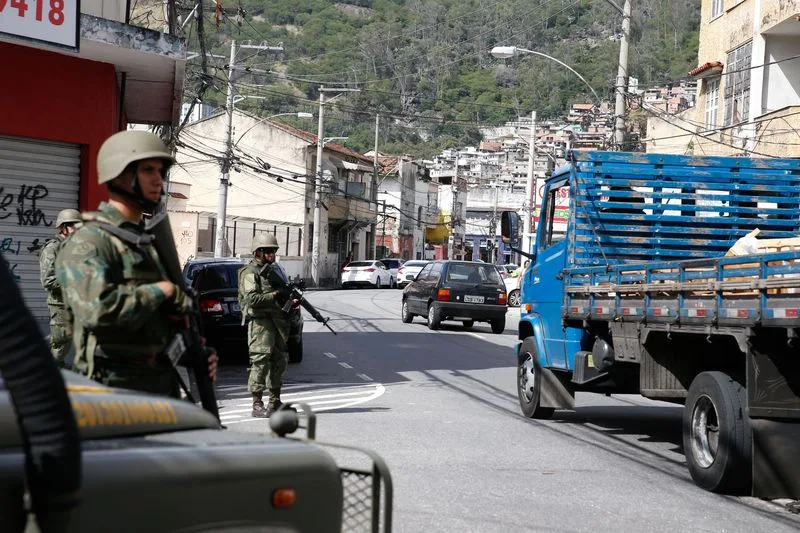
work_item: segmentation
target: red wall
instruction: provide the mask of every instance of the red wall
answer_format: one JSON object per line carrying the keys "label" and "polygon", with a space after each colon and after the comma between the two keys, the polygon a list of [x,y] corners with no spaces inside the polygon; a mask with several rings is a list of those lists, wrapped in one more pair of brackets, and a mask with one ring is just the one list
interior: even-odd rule
{"label": "red wall", "polygon": [[115,71],[113,65],[80,59],[52,52],[0,42],[0,54],[2,69],[0,76],[0,134],[80,144],[82,148],[80,196],[80,210],[93,209],[107,197],[106,189],[96,184],[96,155],[102,142],[109,136],[119,130],[118,91]]}

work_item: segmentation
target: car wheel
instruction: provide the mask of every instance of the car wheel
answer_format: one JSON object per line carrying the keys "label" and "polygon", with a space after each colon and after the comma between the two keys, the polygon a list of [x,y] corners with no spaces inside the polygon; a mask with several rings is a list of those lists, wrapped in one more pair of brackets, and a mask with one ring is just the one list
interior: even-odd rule
{"label": "car wheel", "polygon": [[429,305],[427,321],[429,329],[436,330],[440,327],[441,323],[441,316],[440,311],[438,307],[435,303]]}
{"label": "car wheel", "polygon": [[465,329],[466,328],[472,328],[474,324],[474,320],[463,320],[462,323]]}
{"label": "car wheel", "polygon": [[401,318],[403,323],[412,323],[414,316],[409,310],[407,301],[403,299],[401,313]]}
{"label": "car wheel", "polygon": [[392,288],[396,288],[397,284],[395,279],[390,277],[390,282],[389,287]]}
{"label": "car wheel", "polygon": [[497,319],[493,319],[490,321],[492,333],[499,334],[504,333],[506,322],[505,316]]}
{"label": "car wheel", "polygon": [[550,419],[554,413],[554,408],[545,408],[540,405],[541,391],[541,368],[538,361],[538,352],[533,337],[528,337],[522,342],[519,352],[517,375],[517,389],[519,402],[523,415],[529,418],[542,419]]}
{"label": "car wheel", "polygon": [[376,279],[375,287],[376,289],[380,289],[382,288],[382,284],[379,275]]}
{"label": "car wheel", "polygon": [[288,363],[298,363],[302,362],[303,356],[303,344],[302,339],[290,338],[288,344]]}
{"label": "car wheel", "polygon": [[512,307],[520,307],[520,289],[513,289],[508,295],[508,305]]}
{"label": "car wheel", "polygon": [[690,474],[697,485],[709,491],[729,493],[748,493],[751,487],[751,466],[752,432],[748,418],[746,388],[722,371],[701,372],[692,382],[689,388],[683,416],[683,446]]}

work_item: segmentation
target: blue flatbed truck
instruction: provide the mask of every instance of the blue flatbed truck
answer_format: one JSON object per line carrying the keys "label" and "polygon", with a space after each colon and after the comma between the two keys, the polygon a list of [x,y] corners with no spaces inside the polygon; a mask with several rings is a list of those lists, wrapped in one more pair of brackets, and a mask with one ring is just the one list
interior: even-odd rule
{"label": "blue flatbed truck", "polygon": [[[689,472],[697,485],[715,492],[747,494],[765,498],[800,497],[800,238],[800,160],[572,151],[568,162],[545,180],[541,215],[530,251],[519,249],[519,216],[511,211],[502,213],[502,239],[531,261],[522,281],[517,356],[517,389],[522,414],[532,418],[550,418],[556,409],[572,409],[576,391],[641,395],[645,397],[684,405],[683,445]],[[738,257],[727,254],[738,240],[758,228],[758,238],[785,244]]]}

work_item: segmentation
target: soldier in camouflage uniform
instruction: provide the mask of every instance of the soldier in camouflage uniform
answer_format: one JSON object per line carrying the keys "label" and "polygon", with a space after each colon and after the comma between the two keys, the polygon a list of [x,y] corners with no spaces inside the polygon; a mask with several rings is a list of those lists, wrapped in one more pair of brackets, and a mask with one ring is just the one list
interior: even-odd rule
{"label": "soldier in camouflage uniform", "polygon": [[[258,274],[264,265],[274,263],[276,253],[279,247],[275,235],[259,234],[254,237],[251,249],[255,257],[239,271],[239,302],[243,314],[248,320],[248,339],[250,363],[248,383],[248,390],[252,395],[253,403],[252,416],[262,418],[271,416],[282,404],[280,397],[282,378],[288,363],[288,349],[287,344],[290,326],[288,315],[281,310],[286,296],[272,288],[268,281]],[[268,404],[265,409],[263,401],[263,393],[268,383],[269,392]],[[293,308],[299,305],[299,300],[293,300]]]}
{"label": "soldier in camouflage uniform", "polygon": [[66,357],[72,340],[71,323],[71,314],[64,304],[61,287],[56,279],[55,270],[56,257],[61,246],[68,235],[75,231],[76,227],[81,221],[81,216],[79,211],[75,209],[64,209],[58,213],[56,220],[56,227],[58,232],[54,238],[47,241],[39,251],[40,271],[40,281],[47,294],[47,299],[50,321],[50,343],[51,351],[59,367],[64,367]]}
{"label": "soldier in camouflage uniform", "polygon": [[[106,385],[171,396],[179,397],[177,376],[163,352],[176,333],[176,324],[185,322],[190,300],[170,281],[152,244],[152,236],[144,232],[144,214],[153,211],[159,204],[163,194],[164,178],[174,159],[160,138],[152,133],[140,131],[123,131],[112,136],[103,143],[98,154],[98,182],[108,186],[110,200],[101,203],[97,211],[83,214],[84,225],[66,241],[56,260],[56,274],[74,318],[74,344],[76,352],[73,369]],[[209,375],[215,380],[217,356],[212,353],[209,358]]]}

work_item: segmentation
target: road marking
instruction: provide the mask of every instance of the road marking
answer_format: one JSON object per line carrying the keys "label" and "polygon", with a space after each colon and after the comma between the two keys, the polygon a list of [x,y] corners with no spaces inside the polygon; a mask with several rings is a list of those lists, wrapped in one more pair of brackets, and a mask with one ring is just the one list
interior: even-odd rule
{"label": "road marking", "polygon": [[348,369],[352,369],[353,367],[347,363],[345,362],[339,362],[338,364],[344,368]]}
{"label": "road marking", "polygon": [[372,378],[365,374],[361,373],[357,373],[356,376],[365,381],[373,381]]}
{"label": "road marking", "polygon": [[485,337],[477,333],[471,332],[467,332],[467,334],[476,338],[483,340],[485,340]]}
{"label": "road marking", "polygon": [[329,352],[324,352],[324,355],[332,359],[334,359],[338,357],[334,354]]}
{"label": "road marking", "polygon": [[[335,392],[326,393],[322,390],[308,391],[304,393],[286,394],[283,399],[287,401],[301,402],[310,405],[315,413],[352,407],[375,399],[385,394],[385,387],[380,383],[342,389],[328,389]],[[227,425],[254,421],[259,420],[248,415],[252,410],[252,406],[249,402],[232,405],[240,409],[222,410],[220,414],[220,419],[223,424]],[[338,392],[344,390],[346,392]]]}

